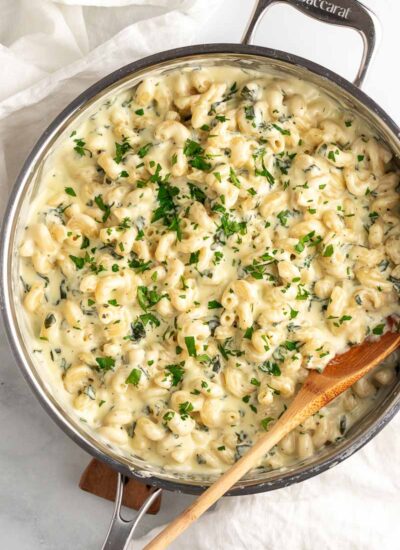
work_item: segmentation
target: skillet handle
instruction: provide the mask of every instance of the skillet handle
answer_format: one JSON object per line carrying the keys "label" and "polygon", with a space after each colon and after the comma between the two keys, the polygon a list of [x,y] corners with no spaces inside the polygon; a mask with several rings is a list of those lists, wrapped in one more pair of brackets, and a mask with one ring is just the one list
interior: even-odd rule
{"label": "skillet handle", "polygon": [[121,513],[121,509],[124,486],[129,479],[125,476],[118,474],[117,490],[113,515],[109,529],[104,544],[103,542],[102,550],[126,550],[130,542],[138,524],[150,506],[158,497],[162,490],[158,489],[154,490],[142,506],[135,517],[129,520],[122,518]]}
{"label": "skillet handle", "polygon": [[288,4],[314,19],[330,24],[349,27],[358,31],[362,38],[364,47],[363,54],[358,72],[353,82],[356,86],[361,87],[366,75],[378,42],[380,31],[379,23],[374,13],[357,0],[257,0],[252,16],[242,40],[242,44],[251,44],[252,37],[265,10],[275,4],[283,3]]}

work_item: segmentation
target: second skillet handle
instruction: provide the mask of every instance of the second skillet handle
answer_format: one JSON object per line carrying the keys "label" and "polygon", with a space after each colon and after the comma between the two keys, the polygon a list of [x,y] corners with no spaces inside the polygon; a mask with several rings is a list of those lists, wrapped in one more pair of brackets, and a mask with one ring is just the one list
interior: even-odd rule
{"label": "second skillet handle", "polygon": [[362,59],[354,83],[359,88],[362,84],[366,75],[378,41],[379,28],[379,24],[377,19],[373,12],[368,9],[357,0],[257,0],[252,17],[242,40],[242,44],[250,44],[254,33],[261,17],[267,8],[275,4],[285,3],[291,6],[311,17],[326,23],[353,28],[362,36],[364,46]]}
{"label": "second skillet handle", "polygon": [[137,516],[130,520],[124,519],[121,515],[122,498],[123,496],[124,486],[128,480],[125,476],[118,473],[117,490],[113,515],[106,538],[102,546],[102,550],[127,550],[129,544],[140,521],[153,502],[157,499],[161,492],[161,489],[155,489],[150,495],[139,510]]}

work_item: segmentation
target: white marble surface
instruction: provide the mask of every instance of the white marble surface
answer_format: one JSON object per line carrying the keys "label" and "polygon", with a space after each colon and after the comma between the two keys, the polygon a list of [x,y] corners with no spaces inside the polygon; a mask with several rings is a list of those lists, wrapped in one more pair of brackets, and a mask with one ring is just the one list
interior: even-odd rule
{"label": "white marble surface", "polygon": [[[112,508],[112,504],[78,490],[77,482],[90,457],[79,448],[52,422],[31,393],[11,356],[1,326],[0,343],[0,415],[2,420],[0,427],[0,547],[6,550],[68,550],[93,550],[99,548],[107,530]],[[276,6],[262,23],[256,40],[258,44],[288,50],[326,65],[349,78],[354,74],[358,58],[361,54],[361,41],[352,31],[323,26],[302,17],[289,8]],[[400,106],[398,95],[400,80],[395,51],[400,51],[397,25],[400,15],[400,2],[396,0],[368,0],[368,4],[380,15],[384,32],[382,42],[364,89],[386,109],[396,121],[400,124]],[[251,10],[252,0],[224,0],[223,6],[218,10],[208,28],[203,30],[202,38],[204,42],[234,42],[239,39],[246,19]],[[192,497],[165,493],[162,512],[158,516],[146,518],[141,529],[141,533],[175,515]],[[335,476],[335,470],[323,475]]]}

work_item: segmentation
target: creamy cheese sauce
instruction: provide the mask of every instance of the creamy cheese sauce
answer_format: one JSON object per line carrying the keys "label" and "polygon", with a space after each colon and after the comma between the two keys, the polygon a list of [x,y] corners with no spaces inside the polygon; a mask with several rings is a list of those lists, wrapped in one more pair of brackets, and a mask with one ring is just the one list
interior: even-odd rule
{"label": "creamy cheese sauce", "polygon": [[[32,346],[79,416],[103,438],[122,450],[176,472],[219,473],[239,458],[285,411],[311,368],[322,370],[332,357],[368,337],[378,337],[389,328],[387,318],[398,316],[400,273],[399,174],[392,162],[392,155],[363,122],[305,82],[227,66],[190,69],[151,78],[103,103],[57,148],[45,166],[20,248],[22,295],[32,333]],[[282,467],[305,458],[339,438],[372,406],[380,387],[394,383],[396,355],[282,440],[258,465],[267,469]]]}

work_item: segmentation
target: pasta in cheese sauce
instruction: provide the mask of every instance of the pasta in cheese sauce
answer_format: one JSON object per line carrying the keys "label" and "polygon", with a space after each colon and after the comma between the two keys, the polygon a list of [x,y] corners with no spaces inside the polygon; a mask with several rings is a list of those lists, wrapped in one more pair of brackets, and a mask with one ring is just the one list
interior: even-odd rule
{"label": "pasta in cheese sauce", "polygon": [[[400,258],[399,173],[386,146],[377,139],[363,122],[307,83],[228,66],[189,69],[151,78],[105,102],[72,131],[47,162],[20,247],[23,302],[34,334],[33,344],[62,385],[79,417],[117,448],[172,471],[218,473],[238,459],[282,414],[311,369],[323,369],[334,356],[370,336],[378,337],[388,329],[387,318],[399,315]],[[343,436],[349,427],[368,410],[379,387],[394,382],[396,357],[391,355],[387,362],[283,439],[258,466],[271,469],[294,463]]]}

